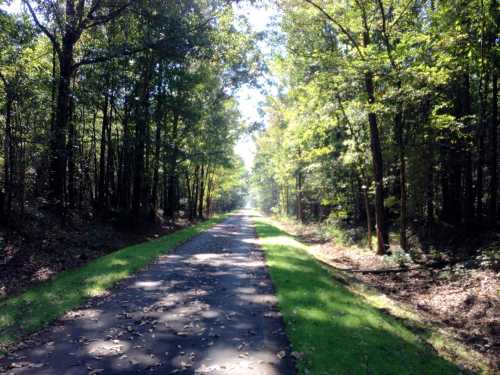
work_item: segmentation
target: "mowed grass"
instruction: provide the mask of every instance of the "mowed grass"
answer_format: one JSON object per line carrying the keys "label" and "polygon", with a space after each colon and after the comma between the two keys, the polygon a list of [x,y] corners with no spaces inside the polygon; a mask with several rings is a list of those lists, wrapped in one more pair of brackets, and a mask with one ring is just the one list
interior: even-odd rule
{"label": "mowed grass", "polygon": [[299,373],[307,375],[387,374],[455,374],[464,373],[457,366],[438,356],[434,350],[420,337],[390,316],[373,307],[362,297],[350,292],[338,282],[333,279],[329,271],[321,266],[306,250],[307,247],[273,225],[271,220],[257,217],[255,221],[257,232],[261,242],[276,290],[280,309],[285,321],[287,333],[294,350],[304,355],[298,362]]}
{"label": "mowed grass", "polygon": [[53,279],[38,286],[32,288],[17,296],[9,298],[0,302],[0,350],[15,342],[25,335],[40,329],[69,310],[73,309],[81,305],[89,298],[101,295],[115,284],[139,270],[152,261],[161,254],[168,252],[185,241],[223,220],[228,215],[221,215],[200,223],[161,237],[151,241],[127,247],[99,258],[90,262],[83,267],[59,273]]}

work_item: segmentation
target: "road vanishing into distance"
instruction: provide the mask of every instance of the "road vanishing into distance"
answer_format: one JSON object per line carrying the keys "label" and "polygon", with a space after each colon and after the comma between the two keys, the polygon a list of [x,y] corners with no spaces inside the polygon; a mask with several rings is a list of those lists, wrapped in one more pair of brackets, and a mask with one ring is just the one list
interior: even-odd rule
{"label": "road vanishing into distance", "polygon": [[43,331],[30,338],[25,348],[17,351],[0,361],[0,365],[10,374],[63,375],[98,374],[254,374],[258,375],[295,374],[294,366],[280,313],[277,309],[276,300],[262,252],[256,243],[256,236],[248,211],[242,211],[184,244],[111,290],[108,295],[91,300],[84,306],[67,314]]}

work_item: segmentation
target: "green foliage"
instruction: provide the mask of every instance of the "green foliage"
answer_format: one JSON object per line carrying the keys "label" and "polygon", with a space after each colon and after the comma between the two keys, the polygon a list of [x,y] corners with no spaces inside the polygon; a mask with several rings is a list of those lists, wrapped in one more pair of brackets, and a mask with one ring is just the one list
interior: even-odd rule
{"label": "green foliage", "polygon": [[[207,195],[221,188],[227,195],[217,193],[219,201],[230,196],[227,206],[233,207],[242,189],[231,182],[234,174],[240,173],[240,165],[236,163],[233,148],[243,129],[235,98],[236,92],[241,85],[254,82],[262,66],[254,35],[245,20],[237,18],[231,2],[195,0],[172,3],[159,0],[96,2],[70,0],[67,6],[57,1],[26,0],[21,14],[0,13],[0,135],[5,141],[0,151],[0,189],[7,197],[0,210],[6,209],[8,216],[23,213],[25,206],[40,196],[66,208],[95,209],[97,214],[112,211],[126,217],[134,209],[134,217],[154,217],[163,210],[170,220],[177,211],[190,211],[190,217],[210,214],[204,204],[214,198]],[[63,57],[69,55],[69,68],[63,71]],[[54,170],[57,158],[63,159],[59,172]],[[78,3],[75,16],[70,13],[71,6]],[[188,200],[191,210],[179,203]],[[201,206],[201,212],[194,213],[195,206]],[[53,192],[58,185],[63,194]],[[61,83],[70,83],[68,90]]]}
{"label": "green foliage", "polygon": [[[374,142],[368,121],[369,113],[376,117],[382,161],[379,169],[383,171],[384,207],[390,225],[395,224],[406,234],[406,224],[434,223],[438,218],[458,227],[475,220],[482,227],[487,204],[490,223],[495,221],[497,183],[493,178],[498,145],[493,140],[498,124],[498,86],[492,82],[498,78],[498,14],[494,1],[371,1],[339,2],[282,0],[279,22],[281,37],[276,39],[276,51],[269,64],[278,81],[277,95],[269,97],[265,108],[269,125],[257,135],[257,150],[252,189],[253,199],[259,208],[268,211],[273,207],[281,214],[298,215],[299,205],[305,213],[305,220],[322,221],[332,212],[342,214],[342,218],[357,225],[366,224],[366,204],[363,190],[368,194],[368,208],[373,228],[375,206],[374,202],[376,174],[372,155]],[[368,99],[365,80],[367,71],[373,74],[373,100]],[[406,191],[400,194],[404,182]]]}

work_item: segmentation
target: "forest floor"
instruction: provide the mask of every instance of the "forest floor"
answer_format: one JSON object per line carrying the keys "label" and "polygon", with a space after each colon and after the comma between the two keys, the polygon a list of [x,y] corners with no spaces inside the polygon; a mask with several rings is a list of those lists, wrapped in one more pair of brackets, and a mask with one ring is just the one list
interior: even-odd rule
{"label": "forest floor", "polygon": [[129,230],[99,219],[85,218],[75,215],[68,215],[63,225],[60,220],[48,210],[38,209],[31,209],[24,218],[22,226],[8,232],[7,228],[0,226],[0,252],[2,256],[0,262],[0,301],[7,296],[15,295],[29,287],[50,279],[60,272],[82,266],[92,260],[127,246],[143,242],[167,234],[193,224],[185,219],[177,219],[175,223],[156,223],[140,229]]}
{"label": "forest floor", "polygon": [[[388,301],[396,303],[397,307],[406,309],[421,322],[429,323],[464,346],[462,350],[468,351],[469,361],[473,362],[478,359],[486,363],[488,367],[494,371],[500,371],[500,279],[498,271],[479,262],[459,263],[438,269],[415,264],[406,260],[403,268],[396,257],[380,256],[365,248],[338,244],[333,240],[325,240],[319,233],[318,227],[314,225],[300,225],[294,222],[281,220],[282,227],[310,245],[311,252],[322,262],[347,276],[343,281],[359,286],[372,288]],[[387,308],[382,302],[380,308]],[[376,272],[359,272],[366,270]]]}

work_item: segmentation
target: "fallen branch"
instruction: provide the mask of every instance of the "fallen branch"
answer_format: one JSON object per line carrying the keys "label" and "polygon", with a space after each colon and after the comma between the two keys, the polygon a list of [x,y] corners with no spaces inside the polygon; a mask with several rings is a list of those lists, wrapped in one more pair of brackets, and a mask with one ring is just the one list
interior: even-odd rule
{"label": "fallen branch", "polygon": [[356,273],[369,273],[378,274],[385,273],[402,272],[420,269],[423,267],[414,267],[408,268],[410,267],[405,267],[403,268],[399,268],[379,269],[344,269],[344,271]]}
{"label": "fallen branch", "polygon": [[336,267],[326,260],[321,258],[320,256],[314,255],[315,258],[322,263],[338,271],[341,271],[355,273],[364,273],[362,274],[369,273],[375,274],[392,273],[402,272],[420,269],[424,268],[423,266],[407,267],[396,268],[376,269],[364,269],[344,268]]}

